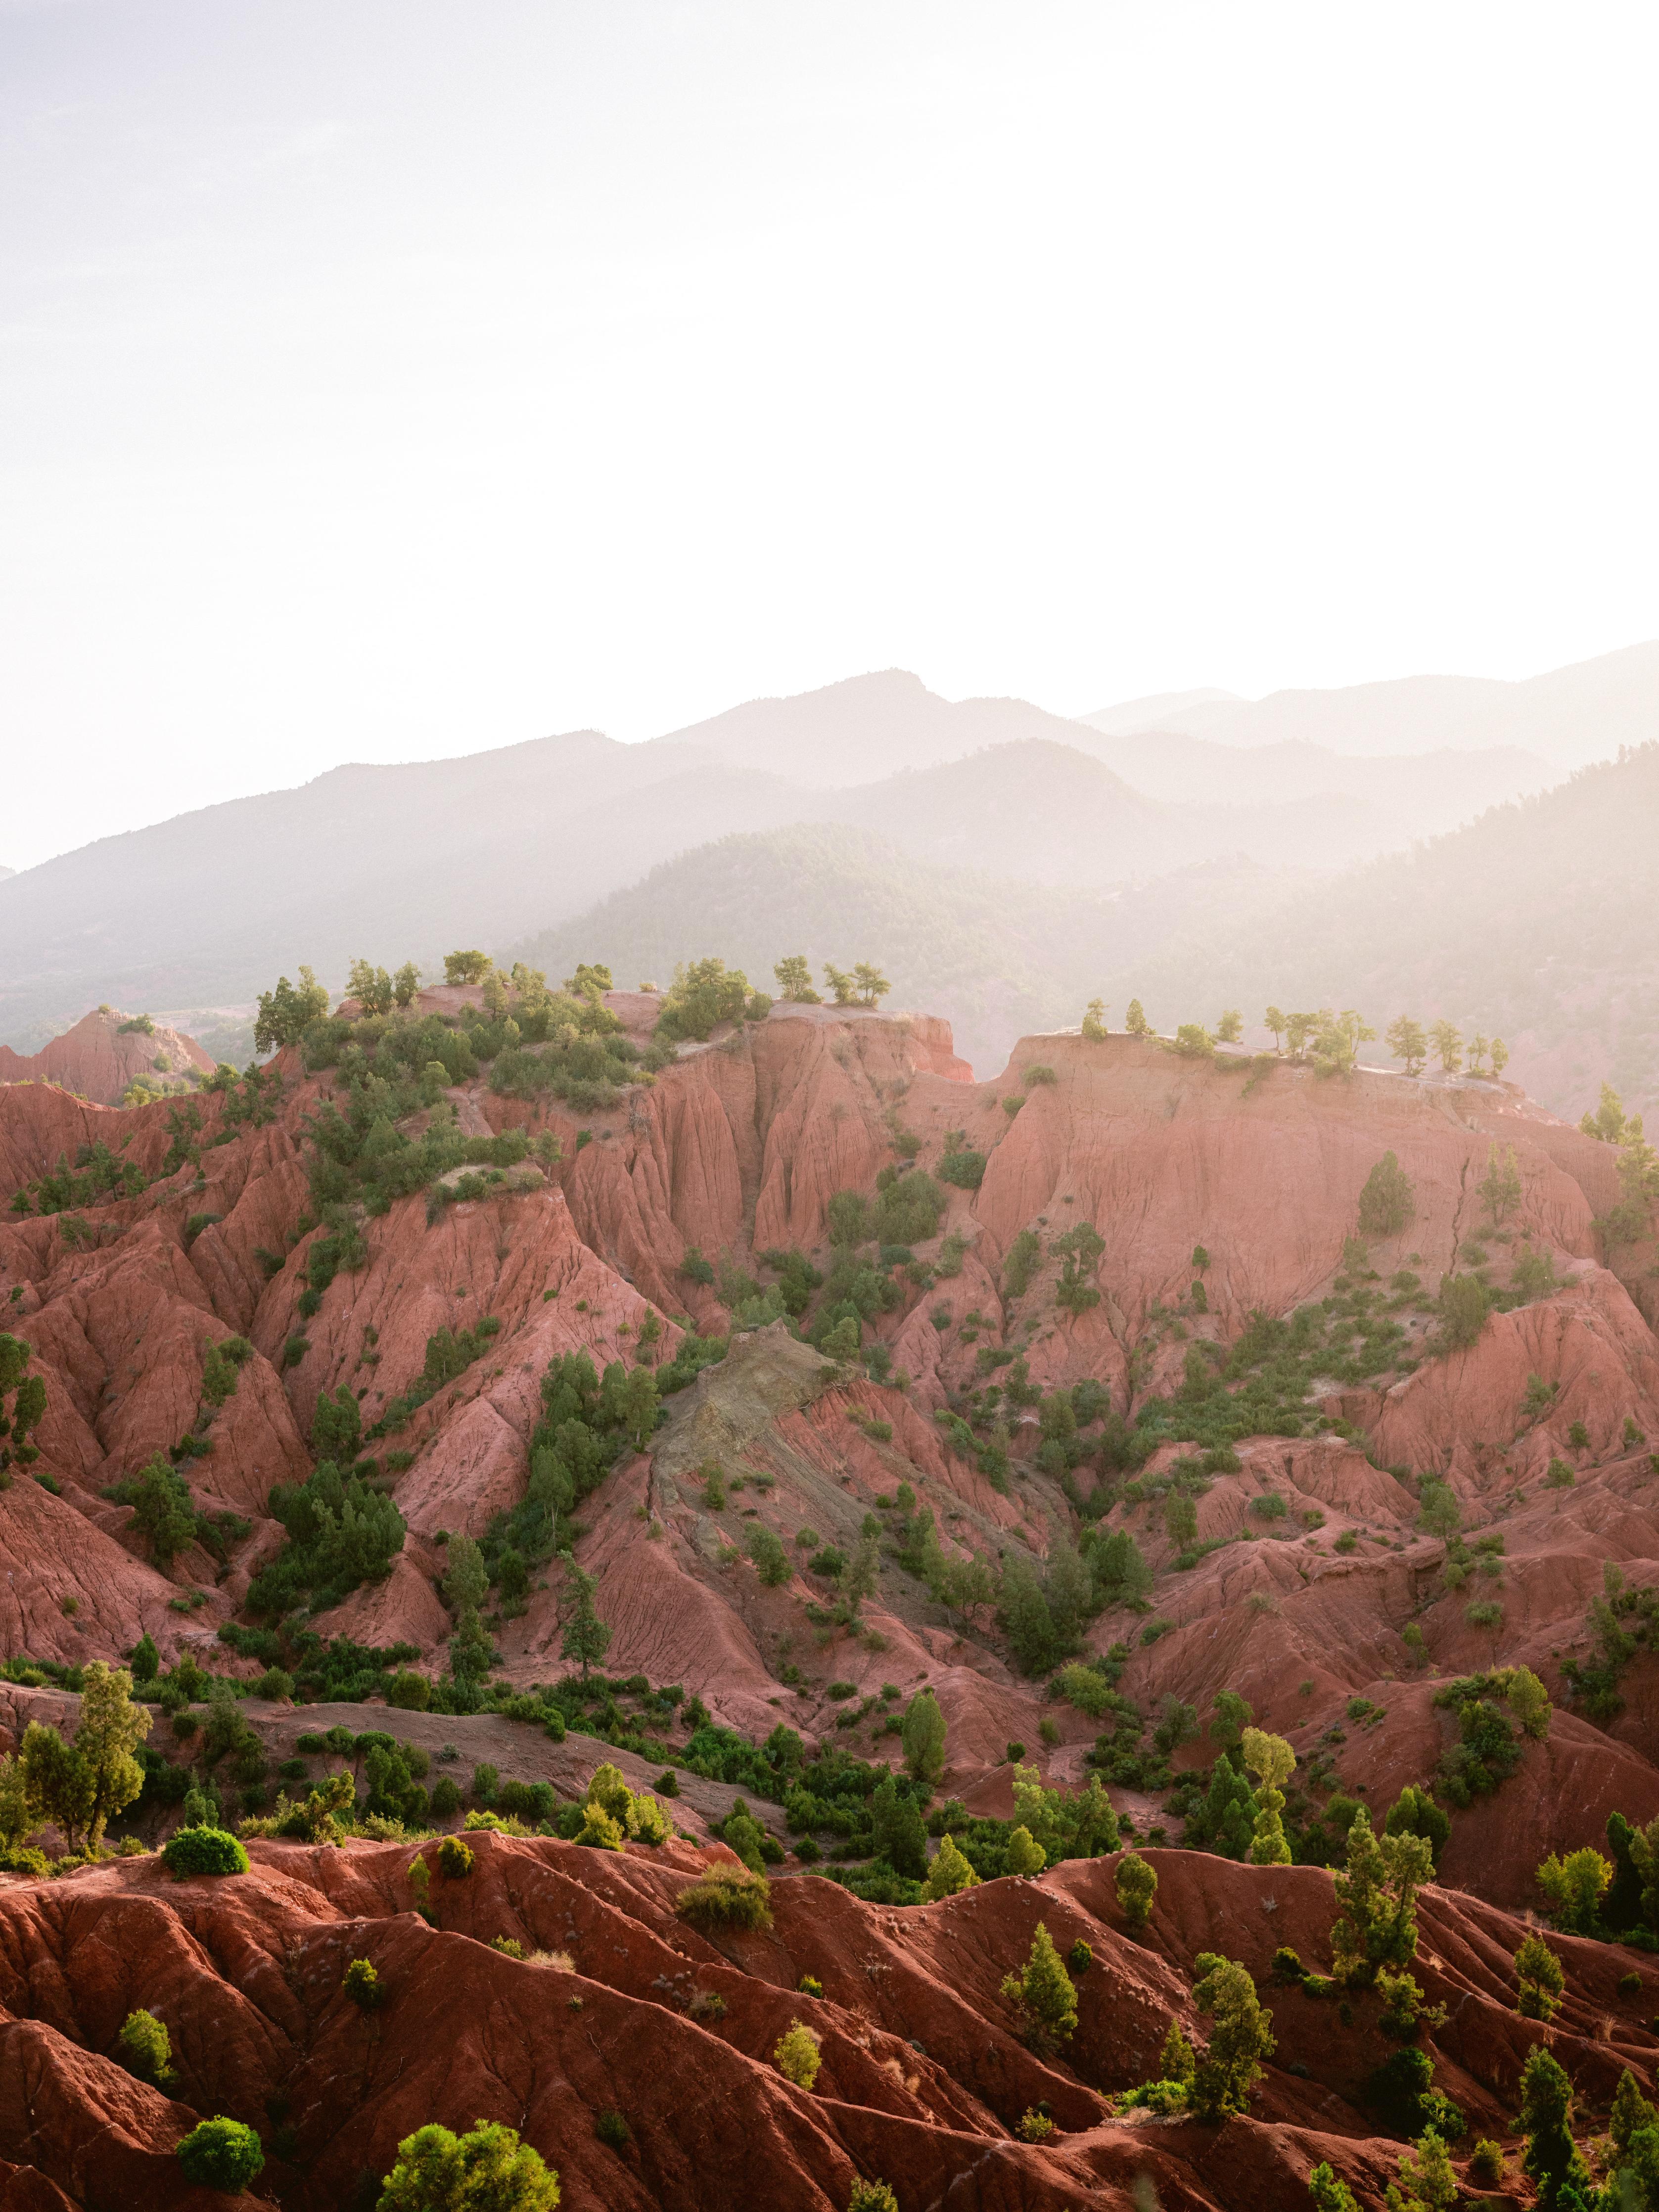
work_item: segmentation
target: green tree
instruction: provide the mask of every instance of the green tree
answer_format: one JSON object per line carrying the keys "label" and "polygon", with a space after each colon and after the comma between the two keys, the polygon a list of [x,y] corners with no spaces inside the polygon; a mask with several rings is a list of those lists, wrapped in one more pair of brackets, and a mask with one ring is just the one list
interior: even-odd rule
{"label": "green tree", "polygon": [[1385,2196],[1387,2212],[1449,2212],[1460,2201],[1458,2182],[1444,2139],[1431,2127],[1419,2136],[1413,2152],[1401,2154],[1399,2183],[1389,2185]]}
{"label": "green tree", "polygon": [[855,975],[839,969],[830,963],[825,963],[823,970],[826,987],[830,989],[836,1005],[844,1006],[856,1003],[857,988]]}
{"label": "green tree", "polygon": [[1261,2075],[1261,2061],[1271,2056],[1277,2045],[1271,2031],[1272,2014],[1260,2006],[1253,1978],[1245,1966],[1207,1951],[1196,1957],[1194,2001],[1198,2009],[1214,2020],[1212,2030],[1198,2059],[1189,2093],[1189,2106],[1195,2119],[1216,2124],[1245,2109],[1250,2089]]}
{"label": "green tree", "polygon": [[451,1538],[447,1549],[447,1565],[443,1583],[444,1598],[453,1611],[459,1613],[482,1606],[489,1592],[489,1572],[481,1548],[474,1539],[457,1535]]}
{"label": "green tree", "polygon": [[1564,1857],[1553,1854],[1540,1865],[1534,1879],[1548,1901],[1550,1916],[1555,1926],[1565,1932],[1589,1936],[1599,1932],[1598,1920],[1601,1900],[1613,1880],[1612,1863],[1592,1847],[1585,1847]]}
{"label": "green tree", "polygon": [[1583,1133],[1606,1143],[1618,1145],[1623,1140],[1626,1127],[1626,1118],[1620,1096],[1610,1085],[1602,1081],[1598,1109],[1582,1116],[1579,1126]]}
{"label": "green tree", "polygon": [[360,1407],[349,1388],[343,1383],[332,1396],[326,1389],[319,1392],[313,1412],[312,1425],[312,1449],[319,1460],[331,1460],[343,1467],[356,1460],[361,1441],[362,1424]]}
{"label": "green tree", "polygon": [[1322,1073],[1351,1075],[1356,1067],[1359,1044],[1375,1039],[1376,1033],[1351,1008],[1335,1015],[1323,1010],[1314,1044],[1315,1058]]}
{"label": "green tree", "polygon": [[1609,2133],[1616,2149],[1622,2154],[1628,2153],[1635,2135],[1659,2123],[1659,2114],[1642,2094],[1632,2073],[1627,2067],[1622,2072],[1613,2103],[1609,2123]]}
{"label": "green tree", "polygon": [[1350,2190],[1336,2175],[1328,2161],[1323,2161],[1310,2171],[1307,2180],[1313,2212],[1359,2212],[1358,2203]]}
{"label": "green tree", "polygon": [[1330,1934],[1334,1978],[1352,1987],[1369,1987],[1381,1966],[1404,1966],[1416,1954],[1415,1899],[1419,1889],[1433,1875],[1432,1852],[1427,1840],[1410,1833],[1374,1835],[1367,1811],[1361,1808],[1348,1831],[1346,1870],[1334,1875],[1333,1887],[1340,1912]]}
{"label": "green tree", "polygon": [[[1101,1303],[1101,1293],[1091,1280],[1105,1249],[1105,1241],[1087,1221],[1076,1223],[1073,1228],[1054,1240],[1052,1252],[1062,1261],[1061,1273],[1055,1286],[1055,1303],[1063,1309],[1079,1315]],[[1048,1401],[1068,1405],[1067,1400]]]}
{"label": "green tree", "polygon": [[1490,1048],[1491,1069],[1492,1078],[1495,1081],[1500,1079],[1510,1058],[1509,1050],[1502,1038],[1494,1036]]}
{"label": "green tree", "polygon": [[1411,1222],[1414,1213],[1414,1195],[1411,1181],[1401,1166],[1395,1153],[1390,1149],[1372,1168],[1362,1189],[1358,1203],[1358,1227],[1363,1237],[1386,1237],[1397,1234]]}
{"label": "green tree", "polygon": [[1405,1073],[1409,1078],[1419,1075],[1425,1063],[1430,1042],[1422,1027],[1413,1018],[1401,1015],[1389,1026],[1385,1034],[1384,1041],[1393,1056],[1405,1062]]}
{"label": "green tree", "polygon": [[651,1368],[637,1364],[629,1374],[623,1388],[619,1409],[623,1432],[635,1452],[645,1452],[656,1427],[660,1399],[658,1382]]}
{"label": "green tree", "polygon": [[1551,2020],[1559,2008],[1565,1978],[1559,1958],[1535,1932],[1528,1932],[1513,1957],[1519,1986],[1516,2011],[1522,2017],[1543,2021]]}
{"label": "green tree", "polygon": [[1195,1502],[1185,1492],[1172,1490],[1164,1497],[1164,1520],[1166,1534],[1176,1549],[1183,1549],[1195,1541],[1197,1532],[1197,1515]]}
{"label": "green tree", "polygon": [[471,2130],[459,2137],[442,2125],[428,2124],[398,2143],[397,2161],[377,2200],[376,2212],[551,2212],[561,2202],[557,2175],[509,2126],[478,2119]]}
{"label": "green tree", "polygon": [[357,1000],[363,1014],[371,1017],[380,1016],[390,1012],[396,1000],[397,987],[385,967],[377,968],[365,959],[356,958],[350,963],[346,995]]}
{"label": "green tree", "polygon": [[33,1721],[26,1728],[18,1761],[33,1828],[50,1821],[59,1828],[72,1851],[81,1849],[94,1818],[96,1798],[95,1783],[88,1763],[52,1727]]}
{"label": "green tree", "polygon": [[1011,1877],[1028,1877],[1042,1871],[1047,1863],[1044,1851],[1022,1824],[1012,1828],[1005,1848],[1005,1869]]}
{"label": "green tree", "polygon": [[1236,1043],[1241,1041],[1243,1032],[1242,1012],[1237,1008],[1224,1011],[1218,1023],[1215,1036],[1218,1042]]}
{"label": "green tree", "polygon": [[1126,1012],[1125,1028],[1127,1034],[1139,1038],[1146,1038],[1152,1034],[1152,1026],[1142,1008],[1140,1001],[1137,998],[1131,1000]]}
{"label": "green tree", "polygon": [[481,984],[493,968],[493,960],[477,948],[453,951],[445,956],[445,983],[451,986],[470,986]]}
{"label": "green tree", "polygon": [[1097,1042],[1103,1040],[1108,1034],[1103,1002],[1097,998],[1090,1001],[1085,1013],[1081,1026],[1081,1035],[1085,1041]]}
{"label": "green tree", "polygon": [[1445,1540],[1455,1534],[1462,1525],[1462,1509],[1455,1493],[1447,1483],[1426,1476],[1419,1485],[1418,1524],[1431,1534]]}
{"label": "green tree", "polygon": [[876,1595],[878,1584],[880,1558],[878,1537],[872,1533],[862,1535],[852,1555],[841,1571],[838,1580],[839,1593],[854,1620],[863,1602]]}
{"label": "green tree", "polygon": [[1295,1753],[1286,1740],[1250,1726],[1243,1731],[1242,1747],[1244,1766],[1258,1781],[1256,1794],[1259,1808],[1250,1851],[1250,1862],[1255,1865],[1289,1864],[1292,1857],[1282,1822],[1285,1785],[1296,1765]]}
{"label": "green tree", "polygon": [[726,969],[723,960],[712,957],[677,966],[672,982],[663,998],[656,1033],[669,1041],[706,1040],[717,1025],[741,1021],[750,1001],[750,987],[744,971]]}
{"label": "green tree", "polygon": [[1491,1310],[1491,1295],[1486,1286],[1474,1273],[1447,1273],[1441,1279],[1438,1304],[1443,1333],[1449,1349],[1463,1349],[1473,1346],[1484,1329]]}
{"label": "green tree", "polygon": [[934,1901],[977,1885],[979,1880],[967,1857],[955,1844],[952,1837],[947,1831],[929,1868],[926,1885],[927,1898]]}
{"label": "green tree", "polygon": [[1193,2045],[1184,2033],[1177,2019],[1172,2015],[1160,2052],[1158,2066],[1158,2079],[1191,2085],[1196,2069],[1197,2057]]}
{"label": "green tree", "polygon": [[1476,1188],[1494,1225],[1500,1225],[1519,1204],[1524,1192],[1514,1146],[1506,1146],[1501,1156],[1496,1141],[1490,1145],[1486,1173]]}
{"label": "green tree", "polygon": [[1430,1039],[1433,1050],[1438,1057],[1443,1073],[1450,1076],[1461,1073],[1463,1062],[1463,1048],[1460,1033],[1453,1024],[1443,1018],[1431,1025]]}
{"label": "green tree", "polygon": [[855,964],[854,976],[860,1004],[874,1008],[880,998],[890,993],[891,985],[878,967],[869,963],[861,962]]}
{"label": "green tree", "polygon": [[1078,2023],[1076,1990],[1043,1923],[1038,1921],[1024,1968],[1006,1977],[1001,1985],[1001,1998],[1020,2018],[1024,2036],[1034,2049],[1045,2051],[1070,2040]]}
{"label": "green tree", "polygon": [[405,962],[396,972],[392,979],[393,997],[398,1008],[406,1010],[412,1006],[420,988],[420,970],[414,962]]}
{"label": "green tree", "polygon": [[921,1812],[913,1797],[900,1795],[895,1778],[890,1773],[884,1775],[870,1798],[872,1847],[876,1856],[885,1861],[902,1877],[923,1880],[927,1873],[927,1832]]}
{"label": "green tree", "polygon": [[763,1523],[756,1522],[749,1529],[746,1540],[748,1551],[756,1565],[758,1578],[766,1587],[779,1587],[791,1581],[793,1571],[788,1554],[776,1533]]}
{"label": "green tree", "polygon": [[903,1717],[901,1735],[907,1770],[917,1780],[936,1784],[943,1773],[948,1728],[933,1689],[924,1686],[912,1698]]}
{"label": "green tree", "polygon": [[574,1588],[574,1605],[563,1629],[561,1647],[562,1656],[579,1662],[584,1681],[587,1679],[591,1666],[602,1660],[611,1639],[612,1629],[598,1618],[594,1602],[597,1583],[577,1565],[572,1554],[562,1554]]}
{"label": "green tree", "polygon": [[93,1660],[83,1669],[80,1715],[75,1741],[76,1755],[83,1762],[91,1781],[91,1811],[88,1838],[94,1848],[100,1844],[106,1823],[136,1801],[143,1789],[144,1773],[134,1754],[137,1745],[149,1734],[153,1717],[148,1707],[132,1703],[132,1679],[129,1671]]}
{"label": "green tree", "polygon": [[573,975],[564,979],[564,990],[594,1005],[615,987],[611,969],[606,964],[578,963]]}
{"label": "green tree", "polygon": [[1322,1017],[1317,1012],[1293,1012],[1285,1018],[1285,1038],[1289,1055],[1294,1060],[1300,1061],[1305,1055],[1309,1042],[1318,1031]]}
{"label": "green tree", "polygon": [[1277,1006],[1269,1006],[1263,1015],[1263,1024],[1273,1037],[1276,1054],[1282,1054],[1284,1036],[1287,1024],[1287,1018]]}
{"label": "green tree", "polygon": [[821,2037],[798,2019],[793,2019],[775,2045],[772,2055],[774,2066],[794,2086],[810,2093],[821,2069]]}
{"label": "green tree", "polygon": [[26,1372],[33,1355],[29,1341],[0,1331],[0,1491],[9,1486],[10,1468],[31,1465],[39,1456],[39,1448],[29,1441],[30,1433],[43,1419],[47,1405],[46,1387],[42,1378]]}
{"label": "green tree", "polygon": [[312,1023],[328,1014],[330,999],[326,988],[318,983],[311,968],[303,964],[299,970],[300,982],[297,988],[283,975],[273,991],[258,994],[255,1027],[255,1048],[259,1054],[296,1043]]}
{"label": "green tree", "polygon": [[1130,1851],[1120,1862],[1115,1879],[1115,1893],[1118,1904],[1133,1928],[1140,1929],[1148,1922],[1158,1887],[1157,1870],[1136,1852]]}
{"label": "green tree", "polygon": [[158,1452],[134,1479],[126,1492],[132,1508],[131,1529],[149,1541],[154,1563],[164,1572],[170,1570],[176,1554],[195,1541],[198,1517],[189,1487]]}
{"label": "green tree", "polygon": [[0,1855],[9,1855],[21,1848],[40,1824],[40,1816],[31,1801],[27,1776],[20,1759],[9,1754],[0,1754]]}
{"label": "green tree", "polygon": [[1385,1817],[1384,1831],[1388,1835],[1413,1834],[1428,1841],[1435,1867],[1451,1829],[1450,1816],[1437,1803],[1430,1790],[1421,1785],[1406,1784]]}
{"label": "green tree", "polygon": [[1571,2081],[1559,2063],[1540,2044],[1531,2049],[1522,2070],[1520,2124],[1528,2139],[1522,2170],[1538,2186],[1538,2206],[1551,2209],[1567,2203],[1564,2192],[1571,2186],[1587,2191],[1590,2177],[1577,2151],[1572,2135],[1573,2095]]}
{"label": "green tree", "polygon": [[783,999],[791,1003],[817,1004],[822,1003],[820,994],[811,987],[809,961],[805,954],[785,957],[775,963],[773,972]]}

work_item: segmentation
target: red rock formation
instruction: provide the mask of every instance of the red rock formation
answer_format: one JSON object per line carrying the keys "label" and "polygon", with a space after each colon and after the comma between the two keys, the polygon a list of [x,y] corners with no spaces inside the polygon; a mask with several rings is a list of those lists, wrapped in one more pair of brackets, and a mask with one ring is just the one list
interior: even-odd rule
{"label": "red rock formation", "polygon": [[105,1105],[116,1106],[136,1077],[211,1074],[215,1064],[194,1039],[171,1027],[154,1024],[149,1030],[124,1029],[126,1015],[100,1006],[34,1054],[27,1056],[0,1044],[0,1084],[30,1083],[54,1085],[82,1099]]}

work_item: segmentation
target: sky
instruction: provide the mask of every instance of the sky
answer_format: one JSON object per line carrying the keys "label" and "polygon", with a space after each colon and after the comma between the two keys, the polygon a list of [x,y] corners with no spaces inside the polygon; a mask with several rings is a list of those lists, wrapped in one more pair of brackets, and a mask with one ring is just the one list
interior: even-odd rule
{"label": "sky", "polygon": [[1070,714],[1142,693],[1215,684],[1246,694],[1436,670],[1516,678],[1659,633],[1654,298],[1658,16],[1650,6],[1171,0],[0,0],[0,860],[14,866],[225,797],[300,782],[340,762],[439,757],[585,726],[644,738],[756,697],[900,665],[949,696],[1012,693]]}

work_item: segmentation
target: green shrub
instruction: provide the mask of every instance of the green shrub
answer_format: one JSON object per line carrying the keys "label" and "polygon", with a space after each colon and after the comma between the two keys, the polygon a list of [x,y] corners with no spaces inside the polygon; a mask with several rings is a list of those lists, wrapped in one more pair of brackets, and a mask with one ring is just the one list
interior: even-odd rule
{"label": "green shrub", "polygon": [[793,2021],[773,2050],[773,2063],[779,2071],[797,2087],[811,2092],[821,2067],[821,2037],[798,2019]]}
{"label": "green shrub", "polygon": [[677,1913],[694,1924],[707,1927],[732,1926],[752,1930],[770,1926],[769,1885],[763,1875],[740,1874],[728,1868],[716,1868],[681,1892],[676,1904]]}
{"label": "green shrub", "polygon": [[500,2208],[500,2212],[552,2212],[561,2201],[556,2173],[509,2126],[478,2120],[473,2130],[459,2138],[445,2126],[428,2124],[398,2143],[397,2161],[377,2201],[377,2212],[459,2212],[459,2207]]}
{"label": "green shrub", "polygon": [[436,1853],[439,1871],[447,1880],[459,1880],[470,1875],[474,1863],[474,1854],[471,1848],[459,1838],[451,1836],[442,1839]]}
{"label": "green shrub", "polygon": [[371,1960],[365,1959],[354,1959],[348,1965],[342,1984],[343,1993],[359,2008],[367,2012],[379,2008],[384,2000],[384,1991],[380,1984],[377,1971]]}
{"label": "green shrub", "polygon": [[1093,1957],[1092,1948],[1085,1940],[1079,1938],[1073,1945],[1067,1954],[1067,1966],[1073,1974],[1080,1975],[1087,1971],[1092,1963]]}
{"label": "green shrub", "polygon": [[601,2111],[595,2122],[595,2134],[599,2140],[615,2151],[621,2152],[632,2139],[632,2130],[624,2115],[615,2107]]}
{"label": "green shrub", "polygon": [[242,2191],[264,2170],[264,2160],[258,2136],[252,2127],[220,2115],[203,2121],[178,2143],[176,2154],[187,2181],[232,2195]]}
{"label": "green shrub", "polygon": [[854,2182],[847,2212],[899,2212],[898,2200],[891,2188],[883,2181],[858,2179]]}
{"label": "green shrub", "polygon": [[163,1862],[179,1880],[195,1875],[230,1875],[246,1873],[250,1864],[246,1850],[235,1837],[216,1827],[198,1826],[178,1829],[161,1851]]}
{"label": "green shrub", "polygon": [[1018,2132],[1021,2139],[1028,2142],[1041,2142],[1048,2140],[1054,2134],[1054,2122],[1048,2113],[1033,2107],[1025,2111],[1018,2124]]}
{"label": "green shrub", "polygon": [[1502,2145],[1492,2138],[1481,2138],[1477,2141],[1470,2155],[1468,2170],[1469,2179],[1483,2187],[1496,2187],[1501,2184],[1504,2177],[1505,2163]]}
{"label": "green shrub", "polygon": [[138,2009],[129,2014],[117,2038],[119,2063],[136,2077],[161,2088],[172,2080],[170,2038],[166,2026],[149,2010]]}

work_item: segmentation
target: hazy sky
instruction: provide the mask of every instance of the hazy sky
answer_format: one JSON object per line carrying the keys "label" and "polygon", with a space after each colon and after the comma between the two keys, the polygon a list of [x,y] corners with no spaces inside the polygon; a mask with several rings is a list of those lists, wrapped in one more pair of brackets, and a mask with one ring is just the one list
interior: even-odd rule
{"label": "hazy sky", "polygon": [[1212,683],[1248,692],[1434,669],[1518,676],[1655,634],[1656,14],[1650,5],[1306,4],[931,0],[0,0],[0,706],[7,777],[0,859],[15,865],[220,797],[301,781],[337,762],[461,752],[583,724],[645,737],[751,696],[902,664],[949,696],[1012,691],[1069,712],[1143,691]]}

